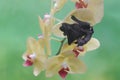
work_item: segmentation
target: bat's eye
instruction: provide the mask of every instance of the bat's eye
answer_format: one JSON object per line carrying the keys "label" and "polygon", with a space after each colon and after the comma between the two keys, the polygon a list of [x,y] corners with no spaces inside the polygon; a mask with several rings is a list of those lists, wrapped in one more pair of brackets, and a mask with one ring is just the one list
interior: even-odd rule
{"label": "bat's eye", "polygon": [[65,31],[66,23],[62,23],[62,26],[60,28],[61,31]]}
{"label": "bat's eye", "polygon": [[62,25],[60,28],[61,31],[64,31],[64,27]]}

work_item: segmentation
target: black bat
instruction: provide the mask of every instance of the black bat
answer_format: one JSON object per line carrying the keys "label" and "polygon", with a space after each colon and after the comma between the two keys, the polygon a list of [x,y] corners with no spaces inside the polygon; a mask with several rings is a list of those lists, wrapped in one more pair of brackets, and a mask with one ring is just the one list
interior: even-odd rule
{"label": "black bat", "polygon": [[71,16],[71,19],[75,21],[76,23],[71,24],[67,23],[62,23],[62,27],[61,25],[60,29],[63,33],[66,37],[67,35],[68,43],[69,45],[75,41],[76,39],[76,42],[74,43],[79,44],[76,46],[82,46],[88,42],[91,38],[93,33],[94,33],[93,27],[89,25],[91,24],[87,23],[89,22],[85,22],[78,20],[75,16]]}

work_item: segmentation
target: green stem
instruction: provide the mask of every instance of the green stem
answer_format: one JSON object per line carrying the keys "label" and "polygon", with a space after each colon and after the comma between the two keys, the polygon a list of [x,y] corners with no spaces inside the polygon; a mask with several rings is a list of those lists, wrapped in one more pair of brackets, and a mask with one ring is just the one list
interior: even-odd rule
{"label": "green stem", "polygon": [[61,42],[60,48],[59,49],[56,55],[60,55],[58,54],[60,53],[65,40],[67,39],[65,37]]}

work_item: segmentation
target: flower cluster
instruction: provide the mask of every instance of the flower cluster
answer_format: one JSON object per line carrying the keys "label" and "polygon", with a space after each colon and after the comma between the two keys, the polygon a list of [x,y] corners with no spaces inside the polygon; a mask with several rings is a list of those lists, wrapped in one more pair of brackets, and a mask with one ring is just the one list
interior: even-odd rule
{"label": "flower cluster", "polygon": [[[34,66],[34,70],[33,73],[36,77],[41,71],[45,70],[46,74],[46,77],[51,77],[55,75],[55,74],[59,74],[62,79],[65,79],[68,73],[69,74],[82,73],[86,71],[86,67],[84,63],[80,60],[79,56],[84,55],[85,55],[86,52],[91,51],[97,49],[100,45],[99,41],[95,38],[92,38],[93,30],[93,26],[100,22],[103,16],[103,0],[71,0],[75,5],[75,9],[70,12],[63,20],[60,20],[53,16],[57,13],[57,12],[61,10],[68,1],[66,0],[51,0],[51,8],[50,13],[45,14],[43,20],[39,15],[38,19],[39,17],[40,28],[42,32],[42,34],[38,35],[38,40],[34,39],[33,37],[29,37],[27,41],[27,49],[25,53],[23,55],[23,59],[26,61],[22,64],[25,66]],[[60,47],[56,55],[52,56],[50,55],[52,54],[51,47],[51,40],[56,40],[61,43]],[[64,40],[60,40],[53,36],[56,36],[61,38]],[[56,22],[56,21],[58,21],[57,25]]]}

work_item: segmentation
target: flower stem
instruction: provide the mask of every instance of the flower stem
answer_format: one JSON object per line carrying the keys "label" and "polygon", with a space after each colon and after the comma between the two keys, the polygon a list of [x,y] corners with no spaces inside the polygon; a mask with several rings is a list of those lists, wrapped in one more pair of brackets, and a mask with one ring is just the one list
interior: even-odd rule
{"label": "flower stem", "polygon": [[58,54],[60,53],[65,40],[67,39],[65,37],[61,42],[60,48],[59,49],[56,55],[60,55]]}

